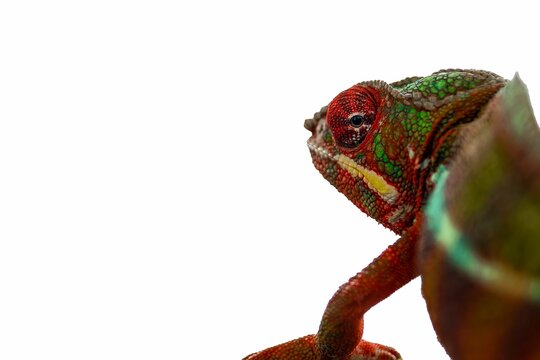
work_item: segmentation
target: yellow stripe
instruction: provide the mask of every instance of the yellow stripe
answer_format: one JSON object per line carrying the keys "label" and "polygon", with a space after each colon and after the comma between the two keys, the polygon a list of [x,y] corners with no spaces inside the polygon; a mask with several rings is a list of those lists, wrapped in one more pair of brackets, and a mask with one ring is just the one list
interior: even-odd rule
{"label": "yellow stripe", "polygon": [[375,191],[388,203],[394,203],[398,196],[398,193],[395,187],[387,183],[384,178],[373,171],[365,168],[359,165],[351,159],[343,154],[339,154],[336,158],[337,163],[344,169],[348,171],[353,177],[359,177],[367,184],[369,188]]}

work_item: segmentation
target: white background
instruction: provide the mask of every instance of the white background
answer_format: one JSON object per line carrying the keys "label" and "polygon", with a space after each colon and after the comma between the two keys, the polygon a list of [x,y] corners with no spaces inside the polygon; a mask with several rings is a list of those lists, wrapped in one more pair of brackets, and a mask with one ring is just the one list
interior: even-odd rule
{"label": "white background", "polygon": [[[196,1],[106,1],[3,1],[0,6],[0,359],[240,359],[251,352],[316,331],[325,305],[338,286],[360,270],[397,238],[348,202],[313,169],[305,142],[309,135],[302,123],[342,89],[362,80],[379,79],[390,81],[452,67],[488,69],[509,78],[518,70],[532,93],[534,107],[539,110],[540,82],[538,47],[538,12],[534,4],[517,1],[388,2]],[[433,333],[417,279],[366,314],[365,338],[396,347],[406,359],[447,359]]]}

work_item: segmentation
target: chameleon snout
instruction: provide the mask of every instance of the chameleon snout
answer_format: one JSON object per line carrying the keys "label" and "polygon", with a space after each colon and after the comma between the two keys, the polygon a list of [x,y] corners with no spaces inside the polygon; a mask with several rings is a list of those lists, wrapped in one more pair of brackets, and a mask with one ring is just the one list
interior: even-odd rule
{"label": "chameleon snout", "polygon": [[304,126],[305,128],[313,133],[315,133],[316,127],[319,122],[320,119],[326,117],[327,110],[328,106],[323,106],[320,111],[315,113],[312,118],[304,120]]}
{"label": "chameleon snout", "polygon": [[304,128],[305,128],[313,133],[315,129],[317,121],[313,118],[309,118],[311,119],[306,119],[304,122]]}

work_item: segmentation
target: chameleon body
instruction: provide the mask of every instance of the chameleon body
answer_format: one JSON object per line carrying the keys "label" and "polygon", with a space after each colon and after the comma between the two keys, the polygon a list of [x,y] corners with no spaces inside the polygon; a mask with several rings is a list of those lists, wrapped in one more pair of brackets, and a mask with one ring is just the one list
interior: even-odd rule
{"label": "chameleon body", "polygon": [[[326,107],[305,122],[305,127],[313,133],[308,142],[314,165],[325,178],[365,213],[396,233],[401,237],[365,268],[340,287],[328,303],[317,333],[249,355],[245,360],[310,359],[399,359],[401,355],[393,348],[365,341],[362,337],[364,313],[417,276],[422,274],[424,298],[439,340],[453,359],[507,359],[515,350],[521,359],[540,359],[540,307],[540,284],[535,280],[540,276],[540,153],[538,129],[523,85],[517,78],[498,94],[508,81],[488,71],[451,69],[440,71],[425,77],[413,77],[389,84],[382,81],[362,82],[342,92]],[[529,221],[523,230],[514,231],[519,221]]]}
{"label": "chameleon body", "polygon": [[500,91],[477,120],[463,131],[461,135],[463,145],[455,160],[446,167],[438,168],[436,186],[425,209],[426,219],[421,251],[423,292],[431,319],[440,341],[452,359],[540,359],[540,134],[529,103],[526,90],[522,82],[517,77]]}

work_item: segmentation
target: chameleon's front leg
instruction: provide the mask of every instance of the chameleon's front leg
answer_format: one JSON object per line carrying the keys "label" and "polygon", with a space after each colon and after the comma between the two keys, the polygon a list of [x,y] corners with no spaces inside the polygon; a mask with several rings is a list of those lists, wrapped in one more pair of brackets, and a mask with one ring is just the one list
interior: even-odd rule
{"label": "chameleon's front leg", "polygon": [[[243,360],[308,360],[321,359],[321,355],[318,349],[317,340],[317,335],[310,335],[287,342],[248,356]],[[354,350],[346,359],[353,360],[392,360],[401,359],[399,353],[392,348],[378,344],[360,340],[357,347]]]}
{"label": "chameleon's front leg", "polygon": [[399,353],[391,348],[362,340],[363,326],[363,316],[367,310],[384,299],[418,275],[417,256],[417,248],[420,222],[418,218],[412,227],[407,230],[397,242],[390,246],[367,267],[339,288],[328,304],[322,319],[317,335],[311,335],[282,344],[248,356],[243,360],[321,360],[340,359],[361,360],[365,359],[380,360],[389,360],[400,359]]}

